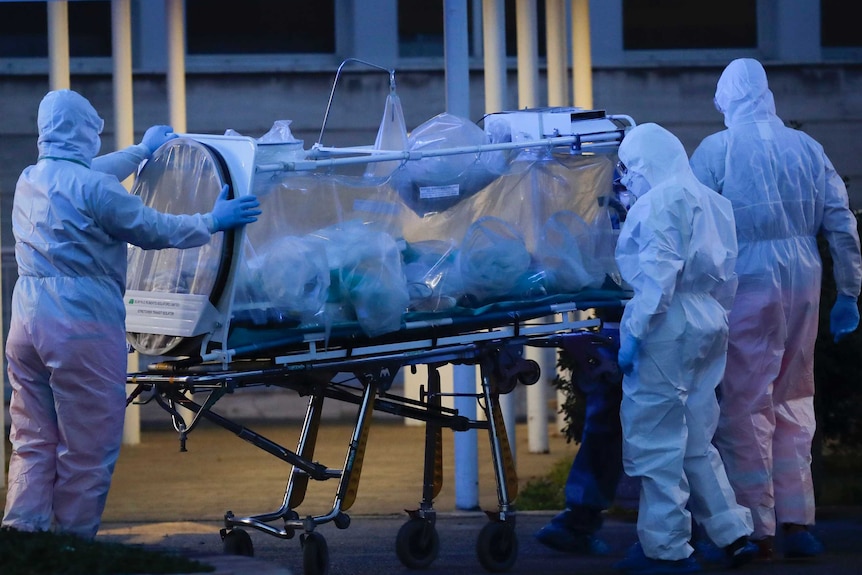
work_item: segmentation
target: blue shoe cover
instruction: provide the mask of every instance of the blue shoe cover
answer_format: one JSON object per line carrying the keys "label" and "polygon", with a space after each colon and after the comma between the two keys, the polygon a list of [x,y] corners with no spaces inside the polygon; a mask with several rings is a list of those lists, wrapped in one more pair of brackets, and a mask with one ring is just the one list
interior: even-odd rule
{"label": "blue shoe cover", "polygon": [[786,558],[808,558],[815,557],[823,553],[824,548],[821,542],[808,531],[799,531],[791,533],[785,533],[784,538],[784,554]]}
{"label": "blue shoe cover", "polygon": [[574,531],[552,522],[546,525],[536,532],[534,536],[542,544],[558,551],[580,555],[604,556],[609,554],[610,550],[605,542],[591,534]]}
{"label": "blue shoe cover", "polygon": [[646,557],[640,544],[636,543],[628,550],[626,558],[614,564],[614,568],[621,571],[627,575],[672,575],[698,572],[702,569],[693,556],[679,560],[663,560]]}
{"label": "blue shoe cover", "polygon": [[727,565],[731,568],[738,568],[754,560],[759,555],[760,551],[758,545],[746,538],[743,544],[738,546],[734,545],[728,546],[725,551]]}
{"label": "blue shoe cover", "polygon": [[727,558],[725,551],[714,544],[711,540],[706,539],[702,539],[693,542],[692,545],[698,558],[709,564],[721,564],[725,562]]}

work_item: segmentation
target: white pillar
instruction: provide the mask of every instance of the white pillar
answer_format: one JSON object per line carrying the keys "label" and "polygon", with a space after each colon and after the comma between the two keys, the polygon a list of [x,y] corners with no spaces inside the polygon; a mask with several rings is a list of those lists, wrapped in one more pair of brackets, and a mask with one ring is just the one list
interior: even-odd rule
{"label": "white pillar", "polygon": [[[119,150],[134,144],[134,133],[132,55],[131,13],[130,0],[112,0],[111,8],[112,12],[112,53],[115,149]],[[122,183],[130,190],[133,179],[131,176]]]}
{"label": "white pillar", "polygon": [[167,33],[167,86],[170,122],[176,133],[183,133],[187,132],[185,65],[185,27],[184,0],[165,0],[166,23]]}
{"label": "white pillar", "polygon": [[569,102],[567,76],[567,49],[565,7],[565,0],[545,0],[546,20],[546,57],[548,101],[548,106],[567,106]]}
{"label": "white pillar", "polygon": [[555,348],[526,346],[525,357],[538,363],[540,370],[540,377],[538,382],[526,388],[528,448],[529,453],[549,453],[548,416],[548,408],[549,390],[556,374],[555,357]]}
{"label": "white pillar", "polygon": [[[131,18],[130,0],[112,0],[112,46],[115,149],[122,149],[134,144],[134,127],[132,73]],[[140,443],[140,406],[132,405],[126,408],[123,435],[123,443],[133,445]],[[129,355],[127,368],[133,366],[137,370],[137,353]],[[130,190],[133,179],[132,175],[122,183]]]}
{"label": "white pillar", "polygon": [[519,109],[538,107],[538,54],[537,31],[537,17],[536,0],[517,0],[516,5],[518,80],[518,97]]}
{"label": "white pillar", "polygon": [[505,16],[505,0],[483,0],[482,6],[484,77],[485,101],[485,113],[501,112],[506,110],[506,90],[507,86],[506,73]]}
{"label": "white pillar", "polygon": [[49,63],[49,90],[70,89],[70,82],[68,12],[68,5],[66,0],[47,2]]}
{"label": "white pillar", "polygon": [[469,50],[467,20],[467,0],[444,0],[444,43],[446,90],[446,112],[465,118],[470,118],[469,77]]}
{"label": "white pillar", "polygon": [[573,91],[574,105],[581,108],[588,109],[593,109],[592,67],[589,10],[589,0],[572,0],[572,56],[573,78]]}
{"label": "white pillar", "polygon": [[[446,90],[446,111],[455,115],[468,118],[470,113],[469,96],[469,69],[468,65],[469,49],[467,27],[467,0],[444,0],[444,31]],[[478,461],[477,435],[475,430],[454,433],[454,460],[456,509],[474,509],[478,507]],[[456,393],[475,389],[475,369],[471,366],[453,366],[453,387]],[[475,398],[455,398],[455,405],[461,414],[470,417],[470,409],[475,414]]]}
{"label": "white pillar", "polygon": [[[479,507],[478,451],[478,434],[476,429],[454,433],[454,460],[455,508],[462,510],[471,510]],[[476,386],[476,367],[472,365],[452,365],[453,385],[454,393],[475,394]],[[476,420],[477,414],[477,402],[474,396],[455,397],[454,405],[460,415],[471,420]]]}

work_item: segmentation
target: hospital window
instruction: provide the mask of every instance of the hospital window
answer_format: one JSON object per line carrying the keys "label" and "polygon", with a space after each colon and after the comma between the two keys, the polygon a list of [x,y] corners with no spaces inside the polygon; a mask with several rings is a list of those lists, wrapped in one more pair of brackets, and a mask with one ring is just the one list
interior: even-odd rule
{"label": "hospital window", "polygon": [[334,0],[316,0],[312,2],[302,2],[300,10],[295,2],[276,2],[269,0],[186,0],[187,51],[189,55],[216,54],[273,54],[296,53],[335,53],[335,13]]}
{"label": "hospital window", "polygon": [[[398,0],[398,32],[400,57],[444,57],[444,0]],[[505,14],[505,36],[507,56],[513,57],[517,55],[517,35],[516,0],[506,0],[504,8]],[[545,2],[536,2],[537,35],[537,48],[540,58],[546,54],[545,40]],[[473,38],[475,18],[482,19],[481,2],[468,1],[467,5],[469,46],[471,46],[471,56],[480,56],[472,50],[477,38]],[[473,14],[477,9],[479,14]]]}
{"label": "hospital window", "polygon": [[[0,58],[46,58],[48,54],[48,25],[46,2],[0,2]],[[110,57],[112,52],[111,23],[111,3],[103,1],[77,1],[68,3],[69,35],[69,51],[71,57]]]}
{"label": "hospital window", "polygon": [[733,48],[755,48],[757,44],[757,0],[724,0],[720,2],[704,2],[688,0],[623,0],[623,46],[625,50],[667,50]]}
{"label": "hospital window", "polygon": [[857,47],[862,46],[862,34],[859,29],[858,21],[854,18],[848,17],[852,8],[857,5],[856,0],[821,0],[821,46],[826,47]]}

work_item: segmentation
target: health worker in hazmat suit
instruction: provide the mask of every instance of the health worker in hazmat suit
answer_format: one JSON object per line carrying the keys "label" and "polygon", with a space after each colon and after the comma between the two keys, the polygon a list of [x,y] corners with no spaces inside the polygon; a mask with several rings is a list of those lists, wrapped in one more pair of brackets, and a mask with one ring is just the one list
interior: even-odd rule
{"label": "health worker in hazmat suit", "polygon": [[764,559],[771,558],[777,521],[784,527],[784,554],[788,556],[815,556],[824,550],[808,528],[815,523],[815,504],[811,468],[811,445],[815,429],[813,362],[818,323],[822,268],[817,242],[818,233],[826,237],[833,260],[838,296],[831,313],[831,332],[836,341],[857,328],[859,320],[857,301],[862,281],[862,264],[856,218],[849,209],[846,187],[819,143],[801,131],[786,127],[778,116],[763,66],[754,59],[737,59],[728,64],[717,83],[715,102],[728,129],[706,137],[693,154],[690,163],[697,178],[732,202],[740,251],[736,265],[739,284],[731,315],[727,368],[721,386],[721,416],[715,439],[739,502],[752,510],[755,533]]}
{"label": "health worker in hazmat suit", "polygon": [[[144,150],[126,150],[95,160],[104,123],[87,99],[72,90],[49,91],[38,108],[38,162],[23,171],[15,189],[12,218],[18,274],[12,300],[11,323],[6,344],[8,375],[12,388],[10,407],[12,449],[3,526],[23,531],[57,530],[92,539],[97,532],[120,447],[124,420],[127,353],[123,296],[125,285],[127,242],[148,249],[197,247],[208,242],[211,234],[255,221],[260,212],[254,195],[228,201],[225,187],[210,214],[166,215],[145,206],[139,196],[129,194],[118,179]],[[172,136],[170,127],[160,125],[148,131],[144,141],[147,155]]]}
{"label": "health worker in hazmat suit", "polygon": [[651,122],[633,128],[624,138],[619,149],[621,181],[636,198],[622,226],[615,255],[622,276],[635,292],[625,308],[620,327],[619,365],[624,374],[620,415],[623,431],[623,462],[626,473],[641,480],[637,533],[639,541],[616,567],[627,573],[687,573],[700,568],[692,553],[692,517],[717,545],[725,549],[729,565],[740,565],[754,557],[757,548],[746,539],[753,532],[750,511],[737,504],[718,452],[711,443],[720,413],[716,391],[724,370],[728,328],[728,316],[736,284],[734,270],[737,248],[731,203],[699,182],[692,174],[684,147],[672,133]]}

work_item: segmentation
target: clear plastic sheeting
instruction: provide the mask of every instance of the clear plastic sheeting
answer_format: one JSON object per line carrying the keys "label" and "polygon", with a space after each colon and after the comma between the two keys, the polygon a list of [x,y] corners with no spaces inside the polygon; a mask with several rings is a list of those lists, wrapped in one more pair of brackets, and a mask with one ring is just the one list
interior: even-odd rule
{"label": "clear plastic sheeting", "polygon": [[[203,144],[189,138],[177,138],[161,147],[145,165],[136,179],[132,192],[140,196],[146,205],[163,212],[178,214],[209,213],[226,179],[226,175],[218,154]],[[220,296],[227,267],[224,252],[224,234],[215,234],[208,243],[197,248],[183,249],[144,250],[130,245],[128,252],[127,289],[149,292],[203,295],[214,301]],[[182,337],[145,333],[129,333],[128,338],[135,348],[153,355],[160,355],[173,349],[182,341]]]}
{"label": "clear plastic sheeting", "polygon": [[[325,325],[357,320],[367,336],[398,330],[406,311],[441,312],[457,307],[473,307],[496,301],[539,297],[599,288],[618,277],[613,257],[614,232],[606,205],[612,187],[613,158],[603,155],[576,155],[532,151],[520,153],[503,174],[467,198],[445,210],[418,215],[391,183],[402,173],[383,183],[376,179],[325,174],[279,173],[257,189],[263,212],[258,222],[246,228],[245,258],[237,275],[241,284],[234,307],[238,321],[260,325],[292,320],[299,324],[318,323]],[[320,265],[325,258],[330,283],[324,293],[326,281]],[[297,298],[289,303],[279,296],[290,293]],[[275,295],[269,285],[285,286]],[[300,261],[299,253],[308,254],[305,264]]]}
{"label": "clear plastic sheeting", "polygon": [[[445,156],[427,157],[405,163],[403,169],[393,174],[392,183],[398,190],[403,201],[421,216],[427,214],[446,210],[485,187],[506,171],[511,155],[511,151],[493,150]],[[489,143],[488,137],[479,126],[463,118],[447,113],[442,113],[425,122],[413,130],[407,140],[407,150],[411,152],[423,152],[456,148],[478,147]]]}
{"label": "clear plastic sheeting", "polygon": [[[472,170],[480,164],[485,183],[432,210],[420,210],[403,194],[405,182],[413,182],[418,172],[413,160],[404,161],[389,178],[321,172],[267,171],[254,174],[251,191],[260,198],[262,213],[257,222],[246,227],[238,260],[231,267],[231,328],[293,328],[329,330],[335,326],[356,325],[356,332],[370,337],[398,331],[412,315],[471,313],[489,303],[521,301],[618,286],[619,277],[613,257],[615,237],[608,208],[616,157],[610,154],[574,153],[567,148],[540,147],[502,152],[491,170],[474,154],[446,157],[460,166],[430,170],[453,187],[477,181]],[[154,207],[207,212],[223,179],[210,148],[182,138],[144,168],[137,187]],[[218,233],[207,247],[187,251],[129,252],[129,285],[132,289],[207,292],[215,304],[216,280],[223,250]],[[208,192],[205,206],[195,202],[204,188]],[[166,349],[170,342],[149,348]]]}
{"label": "clear plastic sheeting", "polygon": [[[407,149],[408,145],[407,130],[400,99],[393,89],[387,97],[384,109],[384,113],[378,131],[373,149],[377,151],[402,151]],[[368,177],[387,177],[402,164],[397,161],[390,161],[386,162],[374,162],[369,164],[364,174]]]}

